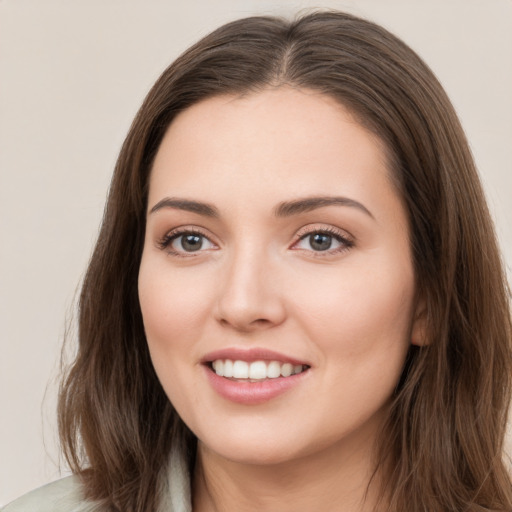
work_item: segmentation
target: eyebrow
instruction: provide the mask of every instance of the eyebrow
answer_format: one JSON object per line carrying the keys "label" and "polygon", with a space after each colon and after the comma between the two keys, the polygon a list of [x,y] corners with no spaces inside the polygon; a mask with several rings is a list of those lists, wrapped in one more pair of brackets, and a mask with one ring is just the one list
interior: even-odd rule
{"label": "eyebrow", "polygon": [[217,218],[219,217],[219,213],[216,207],[207,203],[200,202],[192,200],[176,198],[171,198],[167,197],[155,204],[151,209],[149,213],[152,214],[164,208],[169,208],[187,211],[208,217]]}
{"label": "eyebrow", "polygon": [[[275,217],[287,217],[307,212],[324,207],[331,206],[346,206],[356,208],[373,218],[372,214],[364,205],[357,201],[349,198],[337,196],[320,196],[316,197],[307,197],[280,203],[274,210]],[[219,210],[211,204],[187,199],[175,198],[166,197],[154,205],[149,212],[151,214],[165,208],[177,209],[187,211],[211,218],[220,218]]]}
{"label": "eyebrow", "polygon": [[281,203],[275,208],[274,213],[277,217],[287,217],[311,211],[320,208],[330,206],[346,206],[356,208],[363,212],[373,219],[375,218],[372,214],[364,205],[357,201],[349,198],[337,196],[320,196],[316,197],[307,197]]}

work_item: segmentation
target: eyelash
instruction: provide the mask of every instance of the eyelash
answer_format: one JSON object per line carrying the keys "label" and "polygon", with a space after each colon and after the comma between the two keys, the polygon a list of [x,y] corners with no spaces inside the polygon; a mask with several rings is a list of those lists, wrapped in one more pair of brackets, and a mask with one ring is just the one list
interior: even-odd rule
{"label": "eyelash", "polygon": [[345,233],[333,227],[311,228],[306,227],[298,232],[298,239],[292,246],[292,248],[300,242],[315,234],[326,235],[331,237],[342,245],[340,247],[333,249],[329,249],[322,251],[317,251],[297,248],[293,250],[303,250],[309,252],[315,257],[326,257],[344,252],[352,248],[355,244],[352,238],[348,237]]}
{"label": "eyelash", "polygon": [[205,233],[200,230],[196,228],[178,228],[165,234],[157,243],[158,247],[162,250],[166,250],[170,255],[178,257],[188,257],[195,256],[194,252],[189,253],[177,251],[173,249],[171,244],[176,240],[181,237],[185,235],[195,235],[206,239],[212,243],[209,237],[205,235]]}
{"label": "eyelash", "polygon": [[[348,250],[354,246],[354,241],[338,230],[332,227],[326,227],[322,228],[304,228],[298,232],[296,241],[292,244],[291,249],[305,251],[312,254],[315,257],[324,257],[340,253]],[[195,235],[204,238],[213,244],[208,236],[202,231],[196,228],[178,228],[165,234],[161,239],[157,241],[157,246],[162,250],[166,250],[170,255],[178,257],[192,257],[197,255],[192,252],[188,253],[175,250],[171,248],[171,244],[179,238],[185,235]],[[305,249],[294,248],[298,243],[315,234],[326,235],[331,237],[341,244],[338,248],[321,251],[317,251]],[[199,250],[198,252],[204,252]]]}

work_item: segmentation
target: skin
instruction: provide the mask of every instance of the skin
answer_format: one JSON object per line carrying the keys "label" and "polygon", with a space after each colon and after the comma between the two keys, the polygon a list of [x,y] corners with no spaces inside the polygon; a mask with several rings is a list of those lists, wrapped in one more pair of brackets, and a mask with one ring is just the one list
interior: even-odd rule
{"label": "skin", "polygon": [[[421,344],[421,327],[415,307],[415,287],[406,213],[390,177],[385,151],[379,139],[362,127],[335,99],[310,91],[282,87],[240,97],[224,96],[202,101],[180,114],[169,127],[156,156],[150,179],[146,237],[139,277],[139,296],[151,357],[161,383],[183,420],[199,438],[194,489],[194,511],[253,511],[370,510],[375,498],[372,484],[363,500],[374,466],[372,451],[411,342]],[[311,366],[299,383],[280,396],[256,405],[233,403],[212,390],[202,360],[206,353],[228,347],[271,349],[306,362]],[[360,204],[333,204],[282,216],[274,214],[281,203],[309,197],[345,197]],[[218,212],[218,217],[162,205],[166,197],[211,204]],[[187,252],[176,228],[204,235],[200,251]],[[327,232],[333,235],[331,248],[325,251],[314,250],[309,234]]]}

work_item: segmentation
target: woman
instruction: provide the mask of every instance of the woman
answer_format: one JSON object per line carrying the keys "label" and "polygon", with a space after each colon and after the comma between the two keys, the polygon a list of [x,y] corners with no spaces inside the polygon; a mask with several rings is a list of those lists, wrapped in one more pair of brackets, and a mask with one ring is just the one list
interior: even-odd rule
{"label": "woman", "polygon": [[291,23],[275,18],[250,18],[225,25],[196,44],[165,71],[148,95],[129,132],[116,167],[100,236],[82,289],[79,320],[80,350],[62,388],[59,410],[62,444],[75,476],[42,489],[7,507],[6,511],[27,510],[36,501],[41,510],[90,511],[334,510],[339,511],[456,511],[511,510],[512,491],[502,455],[510,388],[510,316],[506,285],[490,218],[468,146],[452,106],[432,73],[408,47],[379,26],[343,13],[311,13]]}

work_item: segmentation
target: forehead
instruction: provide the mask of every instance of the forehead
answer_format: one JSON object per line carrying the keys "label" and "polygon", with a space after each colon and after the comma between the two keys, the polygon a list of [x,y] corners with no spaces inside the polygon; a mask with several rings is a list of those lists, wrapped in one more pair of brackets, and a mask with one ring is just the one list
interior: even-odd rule
{"label": "forehead", "polygon": [[333,98],[313,91],[282,87],[242,96],[218,96],[199,102],[178,115],[168,129],[155,158],[150,180],[150,203],[159,199],[162,194],[203,196],[210,201],[234,201],[237,197],[242,201],[260,196],[275,201],[286,199],[280,196],[328,195],[334,192],[344,195],[367,197],[373,188],[377,194],[384,187],[390,188],[389,168],[385,147],[377,137],[362,126],[346,108]]}

